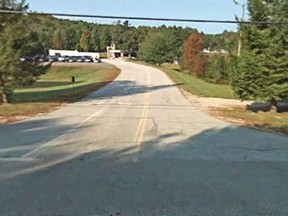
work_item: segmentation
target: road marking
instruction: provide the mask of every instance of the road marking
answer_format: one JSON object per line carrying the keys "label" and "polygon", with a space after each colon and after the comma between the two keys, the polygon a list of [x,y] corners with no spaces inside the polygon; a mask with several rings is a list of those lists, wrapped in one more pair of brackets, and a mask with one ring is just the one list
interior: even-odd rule
{"label": "road marking", "polygon": [[[141,145],[144,135],[145,129],[147,122],[148,115],[149,109],[150,95],[150,91],[148,91],[147,93],[146,91],[144,102],[143,110],[142,114],[138,127],[134,140],[133,140],[136,144],[138,148],[137,149],[138,154],[140,151]],[[147,86],[150,87],[151,85],[151,76],[149,72],[148,75],[148,82]],[[137,162],[138,160],[137,156],[136,158],[133,159],[134,162]]]}
{"label": "road marking", "polygon": [[150,97],[150,93],[147,93],[145,96],[145,103],[142,114],[139,125],[137,130],[136,135],[134,139],[134,143],[135,142],[138,144],[140,144],[142,141],[144,133],[145,127],[147,122],[148,112],[148,107],[149,107],[148,105]]}
{"label": "road marking", "polygon": [[0,162],[31,162],[36,160],[32,158],[24,158],[10,157],[3,157],[5,158],[0,158]]}
{"label": "road marking", "polygon": [[105,108],[109,105],[114,102],[115,99],[114,99],[109,102],[110,103],[105,104],[102,108],[98,110],[87,118],[73,128],[69,130],[63,134],[53,139],[46,143],[31,151],[27,153],[20,157],[22,158],[26,158],[30,156],[35,153],[41,149],[51,145],[56,142],[63,137],[68,134],[71,133],[84,124],[97,115]]}

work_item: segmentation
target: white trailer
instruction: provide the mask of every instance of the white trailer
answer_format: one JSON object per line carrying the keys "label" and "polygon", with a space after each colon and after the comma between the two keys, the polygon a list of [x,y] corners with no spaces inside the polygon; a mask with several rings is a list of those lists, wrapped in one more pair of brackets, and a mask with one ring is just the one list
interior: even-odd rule
{"label": "white trailer", "polygon": [[97,61],[95,60],[100,59],[100,53],[96,52],[79,52],[76,50],[56,50],[50,49],[49,51],[49,55],[52,56],[59,56],[57,57],[64,56],[89,56],[93,58],[93,61]]}

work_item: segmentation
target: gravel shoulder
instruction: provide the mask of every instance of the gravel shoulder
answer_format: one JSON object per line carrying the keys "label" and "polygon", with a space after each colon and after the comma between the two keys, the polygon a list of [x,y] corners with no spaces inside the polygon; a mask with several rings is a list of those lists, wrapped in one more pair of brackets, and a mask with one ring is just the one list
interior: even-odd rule
{"label": "gravel shoulder", "polygon": [[232,99],[213,98],[207,97],[200,97],[192,94],[186,91],[181,89],[182,94],[194,105],[201,110],[205,112],[209,112],[209,108],[224,108],[241,107],[246,108],[244,107],[252,102],[250,101],[245,101],[241,102],[240,100]]}

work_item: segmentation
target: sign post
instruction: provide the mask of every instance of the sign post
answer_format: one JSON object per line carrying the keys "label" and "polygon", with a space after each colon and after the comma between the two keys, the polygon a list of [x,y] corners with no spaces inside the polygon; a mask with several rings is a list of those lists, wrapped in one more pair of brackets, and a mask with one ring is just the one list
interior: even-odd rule
{"label": "sign post", "polygon": [[73,93],[74,91],[74,87],[75,81],[76,81],[74,76],[72,76],[71,78]]}

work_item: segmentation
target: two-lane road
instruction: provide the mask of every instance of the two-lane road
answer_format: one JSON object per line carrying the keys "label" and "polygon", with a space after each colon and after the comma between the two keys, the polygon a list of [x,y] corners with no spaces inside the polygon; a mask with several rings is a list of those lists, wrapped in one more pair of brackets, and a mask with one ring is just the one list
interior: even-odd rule
{"label": "two-lane road", "polygon": [[71,104],[51,113],[17,123],[0,127],[0,215],[147,215],[264,215],[288,215],[288,141],[286,137],[235,126],[204,114],[186,100],[176,86],[165,74],[154,68],[122,61],[109,61],[122,70],[118,78],[113,82],[79,102]]}

